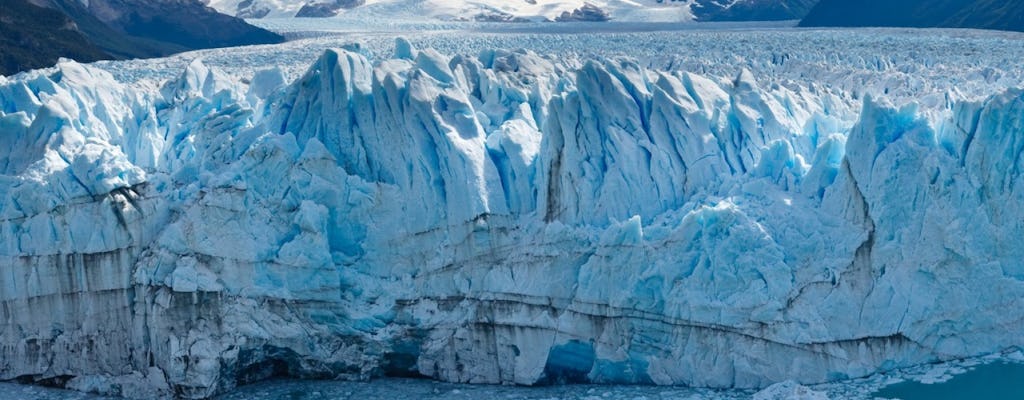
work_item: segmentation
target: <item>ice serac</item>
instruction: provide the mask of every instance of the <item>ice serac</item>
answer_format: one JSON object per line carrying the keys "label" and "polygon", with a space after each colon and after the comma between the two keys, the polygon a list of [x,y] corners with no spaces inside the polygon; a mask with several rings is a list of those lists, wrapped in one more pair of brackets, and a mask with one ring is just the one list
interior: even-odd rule
{"label": "ice serac", "polygon": [[1021,345],[1024,297],[1024,226],[1014,206],[1022,201],[1024,91],[1012,90],[938,111],[888,105],[884,95],[859,99],[835,88],[762,83],[749,70],[722,76],[651,70],[626,59],[564,60],[523,51],[488,50],[475,57],[446,55],[399,40],[394,58],[372,62],[356,50],[328,50],[301,77],[290,83],[277,68],[238,78],[197,61],[156,90],[139,90],[93,67],[69,63],[0,81],[0,379],[21,379],[131,397],[157,393],[197,399],[274,376],[362,379],[385,375],[422,376],[456,382],[534,384],[565,382],[640,383],[757,388],[791,380],[762,393],[765,398],[818,395],[798,385],[854,377],[917,363],[983,354]]}

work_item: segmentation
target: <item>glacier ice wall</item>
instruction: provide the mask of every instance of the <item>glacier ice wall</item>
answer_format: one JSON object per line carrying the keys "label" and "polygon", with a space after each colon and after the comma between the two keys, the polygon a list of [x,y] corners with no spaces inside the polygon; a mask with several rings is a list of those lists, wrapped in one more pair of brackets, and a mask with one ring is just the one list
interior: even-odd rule
{"label": "glacier ice wall", "polygon": [[133,397],[163,394],[195,399],[272,376],[363,379],[381,375],[422,376],[457,382],[523,384],[566,382],[644,383],[753,388],[788,380],[812,384],[918,363],[987,353],[1021,345],[1024,324],[1024,223],[1021,217],[1024,92],[1012,89],[981,101],[953,103],[942,113],[890,105],[884,98],[859,99],[825,85],[762,84],[747,70],[730,80],[681,71],[652,71],[625,59],[594,59],[575,64],[523,51],[486,50],[477,57],[450,57],[400,41],[393,58],[373,64],[357,51],[328,50],[294,83],[274,68],[243,80],[197,62],[159,88],[141,91],[99,69],[72,63],[0,81],[0,376]]}

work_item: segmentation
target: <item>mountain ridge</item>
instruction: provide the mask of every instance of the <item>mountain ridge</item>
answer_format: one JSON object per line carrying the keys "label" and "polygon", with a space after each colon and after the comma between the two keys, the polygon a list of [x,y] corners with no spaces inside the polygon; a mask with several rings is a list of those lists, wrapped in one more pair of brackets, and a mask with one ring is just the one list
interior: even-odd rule
{"label": "mountain ridge", "polygon": [[313,17],[335,17],[351,10],[380,9],[379,15],[399,15],[407,13],[416,18],[424,17],[450,20],[523,21],[531,20],[580,21],[580,17],[562,18],[563,14],[592,15],[599,9],[608,14],[608,18],[581,19],[594,21],[613,20],[645,21],[667,19],[681,21],[799,20],[818,0],[731,0],[727,1],[707,0],[646,0],[636,1],[614,0],[514,0],[510,1],[488,0],[239,0],[205,0],[207,4],[225,14],[246,18]]}

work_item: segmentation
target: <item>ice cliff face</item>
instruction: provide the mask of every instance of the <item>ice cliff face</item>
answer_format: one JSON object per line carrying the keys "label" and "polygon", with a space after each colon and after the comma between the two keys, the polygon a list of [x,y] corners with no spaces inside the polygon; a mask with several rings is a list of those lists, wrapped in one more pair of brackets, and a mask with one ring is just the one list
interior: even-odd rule
{"label": "ice cliff face", "polygon": [[1014,204],[1021,204],[1024,92],[1011,90],[978,102],[950,102],[950,111],[936,114],[819,86],[762,85],[746,70],[730,82],[685,72],[650,71],[627,60],[560,61],[527,52],[485,51],[478,57],[449,57],[399,41],[393,58],[373,64],[355,50],[329,50],[294,83],[272,68],[243,81],[197,62],[158,89],[140,91],[93,67],[64,62],[56,68],[0,81],[0,376],[128,396],[171,395],[196,399],[271,376],[361,379],[388,374],[478,383],[618,382],[753,388],[787,380],[811,383],[864,375],[896,366],[980,354],[1024,344],[1017,333],[1024,327],[1024,225]]}

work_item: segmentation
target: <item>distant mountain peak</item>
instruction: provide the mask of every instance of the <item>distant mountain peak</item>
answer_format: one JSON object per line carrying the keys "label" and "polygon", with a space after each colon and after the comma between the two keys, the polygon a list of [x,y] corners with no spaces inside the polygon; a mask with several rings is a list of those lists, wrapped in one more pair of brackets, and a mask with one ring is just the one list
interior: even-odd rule
{"label": "distant mountain peak", "polygon": [[287,17],[331,17],[353,9],[369,8],[368,14],[401,18],[432,19],[467,19],[499,21],[544,20],[577,21],[627,20],[632,21],[686,21],[793,20],[802,18],[817,0],[448,0],[204,0],[212,7],[223,13],[244,18]]}

